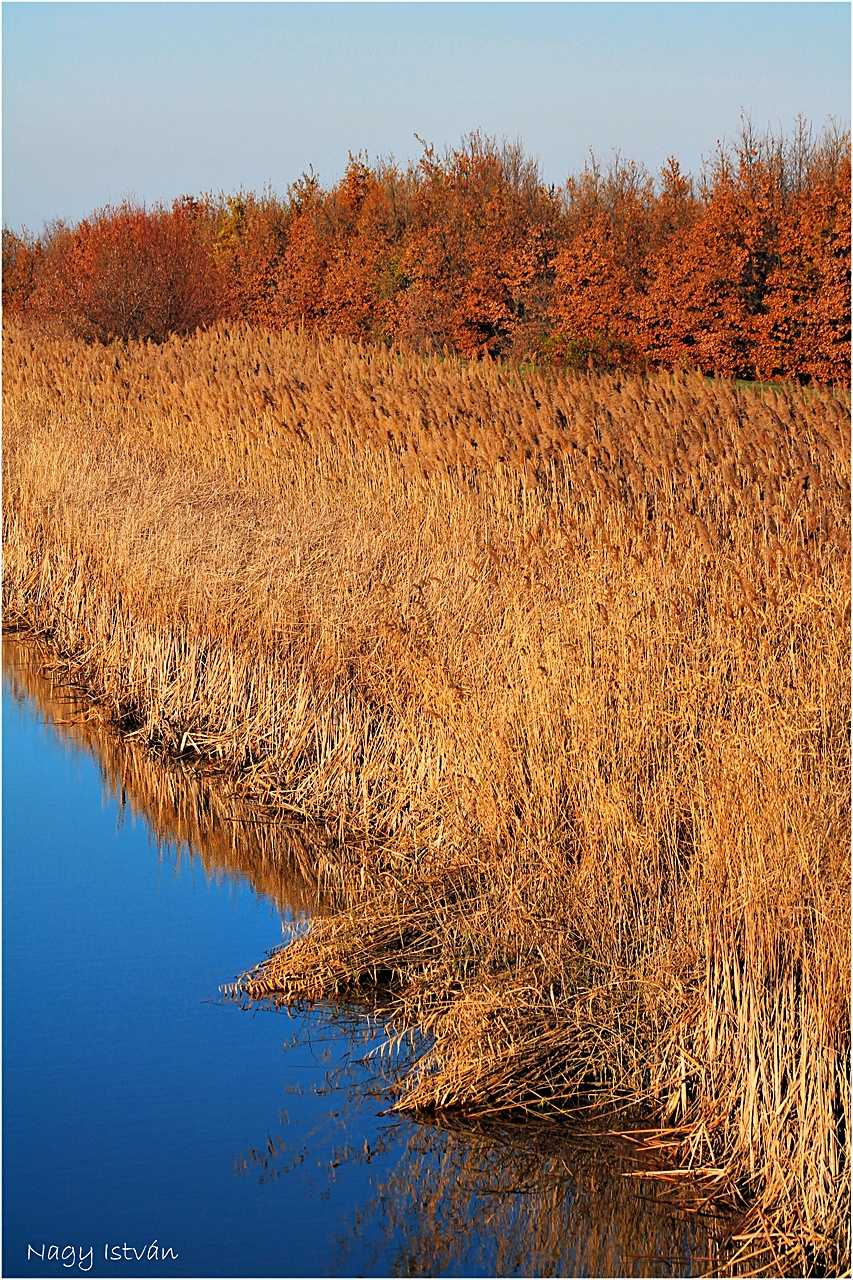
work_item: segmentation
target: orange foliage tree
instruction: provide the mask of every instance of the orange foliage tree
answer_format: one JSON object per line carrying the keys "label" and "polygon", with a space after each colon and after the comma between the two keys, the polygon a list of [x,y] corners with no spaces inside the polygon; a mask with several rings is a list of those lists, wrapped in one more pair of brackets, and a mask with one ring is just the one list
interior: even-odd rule
{"label": "orange foliage tree", "polygon": [[87,340],[100,340],[141,338],[161,341],[173,333],[187,333],[211,322],[219,312],[218,281],[209,250],[205,207],[187,196],[168,209],[150,209],[126,203],[116,208],[104,209],[72,230],[60,223],[35,251],[36,277],[22,309],[24,315],[40,323],[59,327]]}
{"label": "orange foliage tree", "polygon": [[566,212],[563,244],[555,260],[555,283],[550,311],[554,329],[546,346],[558,361],[601,368],[615,365],[642,368],[645,364],[642,317],[650,257],[655,247],[655,194],[651,178],[642,166],[624,162],[618,157],[604,170],[593,155],[579,178],[570,177],[565,188]]}
{"label": "orange foliage tree", "polygon": [[656,188],[643,169],[617,159],[604,173],[594,161],[566,186],[567,216],[551,305],[553,332],[548,344],[558,359],[601,366],[620,365],[654,369],[690,367],[725,376],[850,382],[850,138],[831,127],[816,141],[802,120],[792,139],[757,134],[747,119],[734,146],[720,147],[704,172],[698,191],[672,158],[665,167]]}
{"label": "orange foliage tree", "polygon": [[349,337],[374,339],[389,336],[380,285],[394,259],[400,232],[381,174],[370,168],[365,158],[350,156],[345,175],[326,204],[326,223],[329,248],[325,275],[323,331]]}
{"label": "orange foliage tree", "polygon": [[849,380],[851,329],[850,319],[851,259],[851,160],[848,140],[832,132],[826,139],[816,162],[809,165],[792,186],[780,216],[776,263],[767,281],[766,317],[756,362],[760,377],[792,377],[801,381],[844,382]]}
{"label": "orange foliage tree", "polygon": [[241,192],[235,195],[207,202],[208,216],[212,225],[210,240],[218,287],[218,315],[241,319],[251,324],[275,327],[281,325],[280,285],[281,269],[287,250],[290,225],[288,214],[271,191],[259,197]]}
{"label": "orange foliage tree", "polygon": [[546,318],[561,211],[556,194],[541,183],[536,162],[527,158],[519,144],[497,144],[474,133],[442,160],[427,146],[417,168],[409,173],[410,209],[398,265],[403,283],[396,297],[392,323],[401,341],[435,349],[446,345],[466,356],[520,354],[548,328]]}
{"label": "orange foliage tree", "polygon": [[5,314],[22,318],[27,314],[29,301],[36,284],[42,251],[41,243],[25,232],[17,233],[4,226],[2,233],[2,303]]}

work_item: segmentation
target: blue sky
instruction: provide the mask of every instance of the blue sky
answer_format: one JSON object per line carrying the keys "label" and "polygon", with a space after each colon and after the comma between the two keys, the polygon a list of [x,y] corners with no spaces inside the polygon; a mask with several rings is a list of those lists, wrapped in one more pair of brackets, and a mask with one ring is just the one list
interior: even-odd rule
{"label": "blue sky", "polygon": [[186,192],[259,190],[268,183],[281,192],[311,165],[325,186],[340,177],[350,151],[405,160],[420,154],[416,133],[442,150],[472,130],[520,141],[540,160],[545,181],[559,184],[582,167],[590,147],[604,157],[614,149],[656,171],[671,153],[694,173],[719,139],[733,136],[743,109],[761,126],[789,129],[800,112],[820,128],[831,115],[846,126],[850,115],[850,4],[835,3],[4,3],[2,7],[3,131],[3,223],[37,230],[52,218],[78,219],[95,208],[131,194],[150,203]]}

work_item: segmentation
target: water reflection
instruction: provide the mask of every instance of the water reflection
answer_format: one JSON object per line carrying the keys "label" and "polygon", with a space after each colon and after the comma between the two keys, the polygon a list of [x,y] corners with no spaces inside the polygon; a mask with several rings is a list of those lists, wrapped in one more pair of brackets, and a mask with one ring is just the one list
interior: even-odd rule
{"label": "water reflection", "polygon": [[[326,1121],[300,1103],[300,1085],[294,1084],[264,1137],[246,1135],[250,1144],[235,1159],[236,1174],[264,1185],[305,1173],[308,1153],[329,1152],[320,1177],[330,1185],[349,1169],[361,1168],[368,1191],[329,1251],[329,1274],[445,1275],[685,1275],[717,1270],[721,1259],[715,1242],[723,1224],[696,1210],[696,1190],[642,1175],[635,1146],[599,1131],[569,1131],[567,1125],[537,1121],[491,1123],[450,1116],[427,1122],[375,1117],[384,1105],[383,1059],[364,1055],[377,1044],[374,1027],[355,1011],[328,1009],[322,1019],[295,1021],[292,1049],[302,1054],[311,1038],[320,1072],[313,1075],[312,1093],[324,1092],[334,1115]],[[211,878],[242,878],[291,918],[335,908],[334,863],[343,853],[323,830],[294,825],[242,807],[233,792],[179,764],[160,762],[137,745],[104,729],[101,715],[76,690],[51,681],[35,646],[4,636],[4,673],[17,699],[26,699],[70,742],[97,758],[105,789],[132,814],[143,817],[162,856],[198,861]],[[229,975],[211,974],[213,984]]]}
{"label": "water reflection", "polygon": [[256,892],[270,899],[284,917],[323,913],[332,905],[322,880],[333,842],[322,829],[289,822],[257,808],[249,811],[229,788],[176,761],[161,760],[137,744],[107,729],[101,712],[75,687],[58,676],[37,644],[3,634],[3,673],[17,702],[28,699],[44,721],[55,727],[65,740],[88,753],[98,762],[105,789],[131,816],[144,819],[162,856],[173,857],[179,867],[182,859],[199,860],[207,875],[218,880],[237,877],[247,881]]}
{"label": "water reflection", "polygon": [[370,1212],[379,1215],[384,1231],[398,1238],[394,1275],[439,1275],[454,1271],[498,1275],[531,1275],[654,1276],[699,1273],[712,1267],[716,1252],[705,1218],[662,1196],[659,1183],[627,1176],[638,1172],[629,1150],[601,1136],[570,1139],[562,1126],[468,1124],[446,1121],[442,1127],[420,1126],[407,1136],[404,1156],[391,1178],[378,1188]]}
{"label": "water reflection", "polygon": [[[600,1127],[570,1132],[564,1124],[545,1121],[466,1121],[462,1116],[393,1120],[370,1142],[354,1136],[335,1147],[326,1175],[334,1183],[339,1169],[351,1164],[389,1166],[379,1158],[393,1153],[391,1171],[371,1179],[372,1193],[346,1236],[339,1240],[330,1274],[356,1275],[355,1260],[360,1260],[358,1274],[538,1276],[682,1276],[720,1273],[725,1251],[721,1244],[731,1225],[699,1200],[697,1189],[676,1176],[668,1182],[644,1174],[637,1145]],[[266,1182],[289,1174],[301,1164],[308,1150],[288,1140],[285,1108],[263,1147],[245,1151],[237,1163],[238,1171]],[[357,1109],[365,1104],[365,1091],[353,1097],[351,1068],[346,1088],[353,1135],[358,1134]]]}

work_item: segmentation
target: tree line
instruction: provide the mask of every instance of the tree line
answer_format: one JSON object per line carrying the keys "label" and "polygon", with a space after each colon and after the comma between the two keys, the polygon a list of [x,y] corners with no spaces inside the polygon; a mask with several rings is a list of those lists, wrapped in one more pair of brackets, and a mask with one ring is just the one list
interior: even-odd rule
{"label": "tree line", "polygon": [[850,384],[850,134],[831,123],[817,133],[801,118],[790,134],[758,133],[746,119],[736,140],[720,145],[695,178],[671,158],[657,176],[616,154],[604,163],[593,157],[560,188],[543,183],[538,163],[517,143],[501,143],[475,132],[441,155],[430,145],[405,166],[351,154],[342,180],[326,189],[311,171],[280,195],[273,192],[178,198],[170,205],[122,204],[101,209],[77,224],[49,223],[39,235],[3,229],[3,304],[6,313],[35,328],[69,333],[89,341],[147,339],[158,341],[224,320],[278,328],[291,326],[424,352],[443,351],[589,369],[647,371],[688,368],[727,377]]}

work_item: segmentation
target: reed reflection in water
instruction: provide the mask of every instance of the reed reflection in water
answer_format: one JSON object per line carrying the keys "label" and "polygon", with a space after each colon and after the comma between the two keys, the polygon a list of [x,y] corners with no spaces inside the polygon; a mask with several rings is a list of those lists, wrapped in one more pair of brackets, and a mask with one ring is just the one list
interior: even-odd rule
{"label": "reed reflection in water", "polygon": [[390,1229],[407,1241],[396,1274],[442,1275],[453,1269],[460,1240],[467,1241],[467,1257],[472,1269],[485,1274],[627,1276],[683,1275],[707,1270],[716,1252],[705,1221],[693,1211],[680,1213],[677,1202],[661,1200],[659,1184],[622,1176],[636,1171],[629,1159],[597,1143],[584,1149],[567,1141],[564,1133],[536,1134],[528,1124],[513,1132],[507,1126],[434,1130],[422,1128],[407,1142],[405,1162],[380,1194]]}
{"label": "reed reflection in water", "polygon": [[[324,1058],[342,1065],[324,1087],[337,1121],[312,1135],[300,1112],[299,1098],[288,1098],[261,1144],[256,1132],[236,1162],[238,1172],[263,1186],[304,1171],[302,1156],[313,1140],[321,1157],[320,1179],[332,1183],[358,1166],[369,1175],[358,1182],[369,1189],[343,1232],[332,1227],[327,1272],[333,1275],[687,1275],[715,1269],[717,1221],[679,1200],[681,1178],[670,1184],[641,1176],[630,1143],[544,1121],[467,1122],[459,1116],[428,1123],[396,1118],[377,1123],[376,1112],[384,1107],[381,1061],[361,1056],[375,1040],[375,1029],[357,1010],[327,1009],[319,1032],[317,1021],[289,1023],[297,1049],[313,1034],[322,1076]],[[245,880],[291,920],[338,906],[334,862],[343,852],[332,834],[242,807],[232,789],[179,763],[159,761],[129,739],[105,728],[101,714],[78,691],[51,680],[34,645],[4,637],[4,673],[18,699],[28,698],[68,741],[97,758],[104,787],[130,813],[144,818],[161,855],[198,861],[210,878]],[[211,974],[211,985],[231,975]]]}
{"label": "reed reflection in water", "polygon": [[145,820],[161,855],[200,861],[206,875],[218,881],[239,876],[259,894],[269,898],[283,916],[296,917],[325,912],[331,904],[321,881],[326,861],[323,848],[331,841],[324,830],[285,820],[279,815],[245,807],[234,790],[179,761],[159,759],[133,741],[132,735],[121,735],[105,725],[103,716],[78,688],[63,681],[62,669],[48,660],[38,645],[7,634],[3,635],[3,671],[16,699],[29,698],[44,721],[55,727],[68,742],[85,751],[98,762],[105,791],[133,816]]}
{"label": "reed reflection in water", "polygon": [[[603,1126],[573,1132],[563,1123],[530,1120],[468,1121],[462,1116],[396,1120],[380,1132],[379,1142],[359,1142],[357,1114],[371,1088],[354,1095],[352,1066],[345,1086],[354,1121],[352,1135],[331,1154],[328,1176],[334,1182],[337,1170],[353,1164],[370,1164],[390,1152],[394,1156],[392,1172],[371,1178],[373,1194],[336,1250],[331,1274],[414,1276],[684,1276],[720,1273],[725,1251],[720,1242],[731,1225],[702,1203],[696,1187],[678,1175],[645,1175],[631,1140],[607,1133]],[[271,1132],[265,1149],[246,1151],[239,1162],[241,1171],[264,1180],[285,1177],[295,1167],[292,1144]],[[359,1037],[351,1027],[353,1048]]]}

